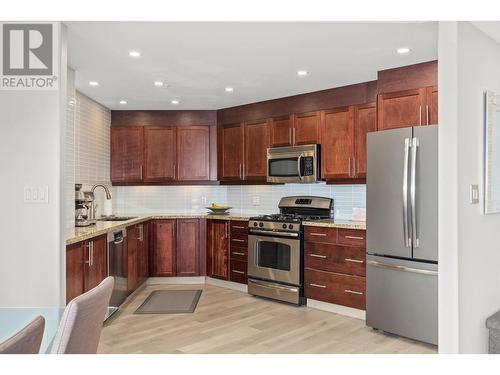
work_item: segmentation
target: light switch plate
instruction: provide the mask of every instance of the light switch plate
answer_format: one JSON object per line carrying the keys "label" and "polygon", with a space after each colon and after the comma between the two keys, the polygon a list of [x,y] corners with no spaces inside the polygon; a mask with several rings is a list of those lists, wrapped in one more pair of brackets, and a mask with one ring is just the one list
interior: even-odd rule
{"label": "light switch plate", "polygon": [[48,204],[49,202],[49,187],[47,186],[40,186],[36,187],[30,186],[25,186],[24,189],[24,202],[27,203],[41,203]]}
{"label": "light switch plate", "polygon": [[477,184],[471,184],[470,187],[470,204],[479,204],[479,185]]}

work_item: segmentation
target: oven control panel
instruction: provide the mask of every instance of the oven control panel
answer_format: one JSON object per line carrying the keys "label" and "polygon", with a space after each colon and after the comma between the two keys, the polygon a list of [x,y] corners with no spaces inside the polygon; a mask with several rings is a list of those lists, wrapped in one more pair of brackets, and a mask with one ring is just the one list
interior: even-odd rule
{"label": "oven control panel", "polygon": [[300,224],[297,223],[281,222],[261,221],[255,220],[249,220],[249,229],[259,229],[271,231],[300,231]]}

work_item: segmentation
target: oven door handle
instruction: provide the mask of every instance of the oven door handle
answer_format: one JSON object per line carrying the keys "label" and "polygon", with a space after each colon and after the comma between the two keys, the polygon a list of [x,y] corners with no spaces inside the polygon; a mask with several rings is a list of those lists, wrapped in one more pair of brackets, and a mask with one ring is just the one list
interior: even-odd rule
{"label": "oven door handle", "polygon": [[261,287],[274,290],[278,289],[279,290],[284,290],[294,292],[298,292],[298,288],[286,286],[280,286],[275,284],[271,284],[260,281],[257,281],[250,279],[248,281],[249,284],[253,284],[259,287]]}
{"label": "oven door handle", "polygon": [[250,229],[249,232],[251,234],[263,234],[268,236],[277,237],[285,237],[298,238],[299,234],[298,233],[278,232],[269,231],[256,229]]}

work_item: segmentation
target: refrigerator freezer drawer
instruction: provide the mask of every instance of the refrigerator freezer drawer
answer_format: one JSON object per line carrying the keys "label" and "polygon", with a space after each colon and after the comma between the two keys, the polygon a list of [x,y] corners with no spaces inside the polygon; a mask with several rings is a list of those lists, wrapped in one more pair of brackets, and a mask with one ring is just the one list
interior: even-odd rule
{"label": "refrigerator freezer drawer", "polygon": [[367,260],[366,320],[366,324],[371,327],[402,336],[437,345],[438,335],[438,281],[437,264],[433,264],[393,259],[368,255]]}

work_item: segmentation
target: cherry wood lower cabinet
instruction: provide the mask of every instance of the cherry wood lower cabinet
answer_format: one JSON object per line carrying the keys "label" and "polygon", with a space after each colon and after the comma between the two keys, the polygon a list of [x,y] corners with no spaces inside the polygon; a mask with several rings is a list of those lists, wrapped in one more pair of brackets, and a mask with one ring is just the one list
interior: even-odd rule
{"label": "cherry wood lower cabinet", "polygon": [[311,227],[305,226],[304,256],[305,276],[305,294],[306,298],[342,305],[359,309],[365,309],[365,284],[366,267],[365,260],[366,238],[365,231],[361,230],[320,227]]}
{"label": "cherry wood lower cabinet", "polygon": [[228,280],[229,270],[229,220],[208,220],[207,225],[207,241],[208,245],[207,258],[207,275],[211,277]]}
{"label": "cherry wood lower cabinet", "polygon": [[204,227],[200,224],[200,219],[169,219],[165,220],[153,220],[153,228],[151,256],[151,271],[152,276],[197,276],[205,274],[203,270],[205,263],[201,258],[204,253],[204,244],[201,233]]}
{"label": "cherry wood lower cabinet", "polygon": [[148,255],[149,249],[148,232],[148,223],[141,223],[136,225],[130,226],[127,229],[127,288],[129,292],[132,292],[145,281],[149,274],[148,267]]}
{"label": "cherry wood lower cabinet", "polygon": [[107,236],[103,235],[88,240],[67,246],[66,253],[66,303],[79,295],[95,287],[103,280],[107,277]]}

